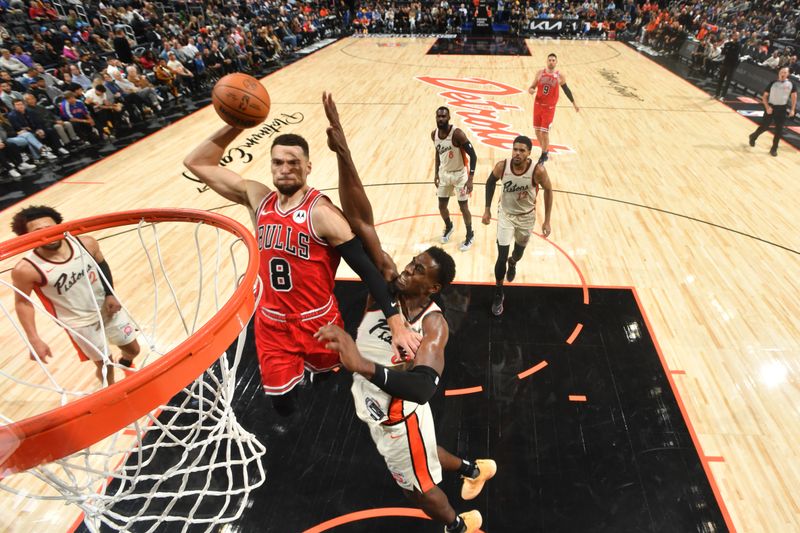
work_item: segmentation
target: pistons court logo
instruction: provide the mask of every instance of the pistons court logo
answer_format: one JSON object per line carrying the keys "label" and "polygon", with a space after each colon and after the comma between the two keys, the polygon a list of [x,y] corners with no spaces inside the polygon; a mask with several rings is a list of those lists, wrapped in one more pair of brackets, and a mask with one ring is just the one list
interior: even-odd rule
{"label": "pistons court logo", "polygon": [[307,216],[307,212],[304,210],[299,210],[301,211],[297,211],[293,214],[293,218],[294,222],[299,224],[305,222]]}
{"label": "pistons court logo", "polygon": [[[504,103],[499,99],[503,97],[510,102],[523,103],[528,96],[521,90],[503,83],[479,78],[445,78],[421,76],[417,80],[440,89],[439,95],[446,100],[446,105],[451,108],[451,112],[461,117],[469,130],[480,139],[480,142],[488,146],[504,149],[512,149],[513,139],[519,135],[526,135],[531,138],[535,147],[539,145],[532,132],[532,123],[529,124],[530,133],[521,132],[500,118],[501,113],[511,110],[520,110],[524,108],[512,103]],[[552,153],[575,153],[571,147],[551,143],[548,150]],[[529,115],[527,120],[532,120]]]}

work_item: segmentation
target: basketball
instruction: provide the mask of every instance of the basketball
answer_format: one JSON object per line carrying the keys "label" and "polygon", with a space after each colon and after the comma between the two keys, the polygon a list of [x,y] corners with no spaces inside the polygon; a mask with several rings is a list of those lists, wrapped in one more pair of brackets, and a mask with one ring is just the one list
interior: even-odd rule
{"label": "basketball", "polygon": [[240,73],[232,73],[221,78],[215,85],[212,92],[212,103],[218,115],[229,125],[239,128],[249,128],[258,125],[267,118],[270,108],[270,98],[268,92],[258,80],[246,74]]}

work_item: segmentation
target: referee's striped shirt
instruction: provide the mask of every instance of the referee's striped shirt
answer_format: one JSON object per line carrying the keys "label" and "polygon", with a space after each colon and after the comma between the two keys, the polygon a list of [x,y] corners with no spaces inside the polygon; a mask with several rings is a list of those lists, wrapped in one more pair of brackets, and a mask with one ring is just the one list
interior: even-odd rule
{"label": "referee's striped shirt", "polygon": [[796,93],[797,91],[792,81],[788,80],[774,80],[765,88],[765,92],[769,93],[768,102],[770,106],[788,106],[792,93]]}

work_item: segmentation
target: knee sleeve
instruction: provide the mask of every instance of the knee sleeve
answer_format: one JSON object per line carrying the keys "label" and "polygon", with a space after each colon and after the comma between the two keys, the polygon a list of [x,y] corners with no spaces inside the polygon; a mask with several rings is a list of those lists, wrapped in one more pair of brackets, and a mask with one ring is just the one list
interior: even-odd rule
{"label": "knee sleeve", "polygon": [[511,258],[515,260],[513,261],[517,262],[522,258],[526,245],[524,244],[515,243]]}
{"label": "knee sleeve", "polygon": [[495,277],[498,282],[500,282],[503,280],[506,273],[506,265],[508,257],[509,251],[510,246],[504,246],[497,244],[498,253],[498,257],[495,266]]}

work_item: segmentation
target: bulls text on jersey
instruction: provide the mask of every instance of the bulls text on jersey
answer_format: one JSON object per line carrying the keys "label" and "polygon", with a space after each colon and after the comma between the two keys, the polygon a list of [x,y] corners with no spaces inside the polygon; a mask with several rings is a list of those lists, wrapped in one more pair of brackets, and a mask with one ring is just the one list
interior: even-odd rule
{"label": "bulls text on jersey", "polygon": [[257,237],[259,250],[265,250],[269,249],[282,250],[291,255],[304,259],[309,259],[309,248],[310,236],[303,232],[294,232],[292,227],[279,224],[258,225],[258,230]]}

